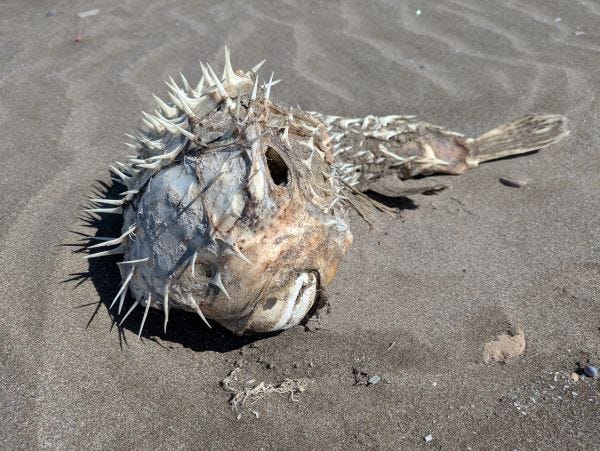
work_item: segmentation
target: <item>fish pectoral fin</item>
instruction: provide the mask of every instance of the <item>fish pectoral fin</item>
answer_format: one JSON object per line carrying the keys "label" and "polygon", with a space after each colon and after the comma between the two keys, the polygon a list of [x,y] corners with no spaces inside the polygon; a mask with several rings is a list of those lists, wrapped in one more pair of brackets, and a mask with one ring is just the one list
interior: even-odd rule
{"label": "fish pectoral fin", "polygon": [[387,197],[404,197],[419,194],[434,194],[448,188],[448,185],[441,183],[436,179],[430,177],[418,179],[411,179],[403,180],[392,174],[380,178],[369,185],[368,190]]}

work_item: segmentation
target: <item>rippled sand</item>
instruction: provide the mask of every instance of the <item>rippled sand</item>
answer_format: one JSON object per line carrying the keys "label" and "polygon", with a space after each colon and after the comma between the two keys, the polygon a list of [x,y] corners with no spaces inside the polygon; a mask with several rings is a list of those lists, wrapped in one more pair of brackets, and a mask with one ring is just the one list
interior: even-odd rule
{"label": "rippled sand", "polygon": [[[217,2],[213,5],[136,0],[123,5],[118,1],[59,3],[55,15],[45,16],[49,8],[14,2],[0,6],[0,156],[0,290],[3,306],[0,324],[0,440],[3,447],[206,448],[416,448],[430,432],[437,448],[589,448],[598,445],[599,383],[588,380],[563,389],[562,377],[589,360],[600,364],[599,163],[599,5],[593,2],[537,1],[279,2]],[[267,57],[264,76],[274,69],[283,82],[273,90],[279,99],[306,109],[348,115],[404,113],[475,135],[522,114],[544,111],[567,115],[572,135],[544,152],[484,165],[461,177],[438,178],[452,187],[438,195],[399,200],[401,219],[381,216],[381,227],[372,231],[356,217],[351,218],[356,241],[328,295],[332,308],[313,333],[300,328],[255,341],[232,337],[221,329],[208,330],[195,315],[173,314],[167,335],[162,334],[162,314],[150,313],[143,342],[138,341],[135,314],[119,334],[106,309],[120,280],[113,259],[88,263],[76,252],[79,234],[97,231],[79,218],[87,196],[110,179],[105,166],[127,154],[123,134],[138,124],[139,110],[152,110],[151,93],[165,94],[162,80],[181,71],[194,81],[199,75],[198,58],[221,64],[223,43],[229,43],[237,67],[248,67]],[[255,404],[260,417],[245,415],[238,421],[220,384],[238,361],[242,378],[277,383],[286,378],[308,378],[307,390],[296,404],[278,395]],[[526,354],[505,365],[482,363],[483,344],[520,325],[526,336]],[[356,385],[353,370],[384,378],[377,386]],[[497,181],[502,176],[528,180],[526,188],[508,188]],[[80,19],[76,13],[100,7],[99,15]],[[70,41],[79,32],[85,37],[80,44]]]}

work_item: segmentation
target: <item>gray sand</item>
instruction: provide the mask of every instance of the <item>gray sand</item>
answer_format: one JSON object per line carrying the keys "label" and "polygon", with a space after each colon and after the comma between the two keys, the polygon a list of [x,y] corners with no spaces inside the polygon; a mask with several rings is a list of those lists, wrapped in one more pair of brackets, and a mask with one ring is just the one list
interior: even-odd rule
{"label": "gray sand", "polygon": [[[474,0],[433,2],[265,2],[209,2],[112,1],[98,2],[4,2],[0,7],[0,111],[2,168],[0,172],[0,289],[4,306],[0,324],[0,438],[2,447],[103,448],[414,448],[420,446],[451,448],[591,448],[599,444],[600,381],[568,382],[567,376],[585,361],[600,364],[599,155],[598,63],[600,6],[590,1],[554,1],[503,2]],[[174,314],[165,337],[160,313],[151,313],[142,342],[136,336],[141,311],[119,333],[106,309],[120,281],[112,258],[88,264],[77,251],[78,233],[97,233],[80,219],[86,196],[109,177],[106,165],[127,155],[123,134],[138,125],[140,110],[152,111],[151,92],[165,95],[164,79],[181,71],[194,81],[199,77],[198,58],[221,65],[223,44],[229,43],[236,67],[248,67],[266,57],[264,77],[273,69],[284,81],[273,90],[278,99],[308,109],[347,115],[409,113],[462,132],[478,134],[522,114],[541,111],[567,115],[572,135],[541,153],[487,164],[461,177],[436,177],[452,187],[436,196],[417,196],[396,202],[403,208],[399,220],[382,215],[380,228],[372,231],[356,215],[351,218],[356,241],[328,295],[332,307],[312,332],[299,327],[271,337],[236,338],[219,328],[208,330],[196,315]],[[246,413],[238,420],[228,405],[229,395],[219,384],[238,363],[240,378],[278,384],[286,378],[307,378],[307,388],[295,404],[282,395],[269,395],[252,406],[261,416]],[[483,344],[518,326],[525,332],[526,353],[507,364],[483,364]],[[377,385],[356,384],[354,372],[382,376]],[[499,177],[527,180],[527,186],[516,189],[501,185]],[[80,19],[76,13],[100,7],[99,15]],[[80,32],[82,43],[71,41]]]}

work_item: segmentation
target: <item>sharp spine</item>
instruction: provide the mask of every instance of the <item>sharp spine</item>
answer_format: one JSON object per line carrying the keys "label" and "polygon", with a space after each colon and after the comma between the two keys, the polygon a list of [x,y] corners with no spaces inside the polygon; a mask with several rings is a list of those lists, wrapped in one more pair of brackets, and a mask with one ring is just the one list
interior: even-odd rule
{"label": "sharp spine", "polygon": [[216,287],[226,296],[228,300],[232,300],[231,299],[229,295],[222,282],[220,272],[216,272],[213,276],[208,282],[210,284]]}
{"label": "sharp spine", "polygon": [[109,165],[109,170],[119,177],[123,180],[127,180],[131,178],[132,177],[125,174],[115,167],[111,165]]}
{"label": "sharp spine", "polygon": [[164,294],[163,299],[163,305],[165,318],[164,319],[164,332],[166,335],[168,321],[169,317],[169,303],[168,298],[170,286],[170,282],[168,282],[165,286]]}
{"label": "sharp spine", "polygon": [[109,205],[119,205],[117,206],[123,205],[124,201],[123,200],[105,199],[97,198],[96,198],[88,200],[91,202]]}
{"label": "sharp spine", "polygon": [[178,125],[174,125],[174,126],[179,134],[182,134],[188,138],[192,140],[195,140],[196,138],[194,134],[189,131]]}
{"label": "sharp spine", "polygon": [[161,134],[164,132],[164,128],[157,119],[153,116],[149,114],[142,110],[142,114],[148,122],[150,122],[153,127],[157,132],[157,133]]}
{"label": "sharp spine", "polygon": [[122,207],[116,207],[114,208],[100,208],[84,209],[85,212],[98,213],[120,214],[124,213]]}
{"label": "sharp spine", "polygon": [[210,73],[210,74],[213,78],[217,87],[217,89],[222,98],[228,98],[229,96],[223,85],[215,74],[210,64],[207,64],[207,67]]}
{"label": "sharp spine", "polygon": [[151,292],[149,292],[147,302],[142,320],[138,334],[138,339],[142,340],[141,339],[141,334],[143,330],[145,323],[149,310],[151,303]]}
{"label": "sharp spine", "polygon": [[256,75],[256,74],[258,71],[266,61],[266,59],[263,59],[263,60],[253,67],[246,75],[250,76],[251,75]]}
{"label": "sharp spine", "polygon": [[131,267],[131,268],[120,288],[109,307],[109,310],[112,309],[117,300],[122,294],[127,292],[126,291],[127,287],[133,275],[135,267],[135,265]]}
{"label": "sharp spine", "polygon": [[218,238],[216,239],[220,241],[221,242],[226,246],[225,250],[227,254],[232,255],[236,257],[249,264],[252,264],[250,260],[246,257],[238,247],[234,244],[229,243],[222,239]]}
{"label": "sharp spine", "polygon": [[258,75],[255,79],[255,81],[251,95],[251,100],[256,100],[258,89]]}
{"label": "sharp spine", "polygon": [[177,84],[174,79],[170,76],[169,77],[169,81],[165,81],[165,84],[175,92],[180,91],[181,91],[181,89]]}
{"label": "sharp spine", "polygon": [[209,88],[215,86],[215,84],[205,65],[200,60],[199,62],[203,76],[207,83]]}
{"label": "sharp spine", "polygon": [[122,254],[126,252],[125,248],[121,246],[117,247],[117,248],[100,252],[94,254],[90,254],[83,257],[85,259],[97,258],[99,257],[118,254]]}
{"label": "sharp spine", "polygon": [[138,151],[143,147],[138,144],[126,143],[125,144],[126,146],[132,149],[137,152]]}
{"label": "sharp spine", "polygon": [[89,249],[92,249],[102,247],[106,247],[118,244],[120,244],[128,238],[130,234],[131,234],[136,230],[137,226],[133,225],[124,233],[120,236],[114,239],[97,244],[89,247]]}
{"label": "sharp spine", "polygon": [[271,75],[267,86],[265,90],[265,94],[264,98],[268,100],[269,100],[270,96],[271,89],[273,80],[274,72],[274,70]]}
{"label": "sharp spine", "polygon": [[124,322],[130,314],[137,306],[139,303],[138,299],[137,301],[136,299],[134,303],[127,312],[122,319],[119,324],[119,327],[121,327]]}
{"label": "sharp spine", "polygon": [[198,314],[206,325],[210,328],[212,328],[210,324],[209,324],[207,320],[196,301],[192,298],[193,304],[195,307],[195,309]]}
{"label": "sharp spine", "polygon": [[132,260],[119,262],[117,263],[118,265],[129,264],[133,264],[138,263],[145,262],[149,260],[149,256],[145,258]]}
{"label": "sharp spine", "polygon": [[141,167],[146,169],[153,170],[157,169],[161,167],[162,163],[161,161],[157,161],[153,163],[140,163],[136,165],[139,167]]}
{"label": "sharp spine", "polygon": [[133,195],[138,194],[139,190],[135,190],[135,189],[133,190],[129,190],[119,193],[120,197],[121,196]]}
{"label": "sharp spine", "polygon": [[229,50],[227,46],[225,46],[225,59],[224,70],[225,74],[224,77],[227,85],[228,84],[235,83],[235,81],[237,77],[234,72],[232,67]]}
{"label": "sharp spine", "polygon": [[198,253],[196,250],[192,256],[191,261],[190,267],[191,265],[191,271],[192,277],[195,277],[195,265]]}
{"label": "sharp spine", "polygon": [[164,101],[154,94],[152,94],[152,95],[160,108],[163,112],[167,118],[171,119],[177,116],[177,109],[166,104]]}
{"label": "sharp spine", "polygon": [[174,104],[179,110],[184,111],[184,108],[182,103],[177,97],[174,93],[170,92],[168,94]]}
{"label": "sharp spine", "polygon": [[186,91],[189,92],[191,91],[191,87],[188,82],[188,81],[181,71],[179,74],[182,81],[183,86]]}
{"label": "sharp spine", "polygon": [[205,76],[203,75],[197,85],[194,91],[197,95],[201,96],[204,88],[205,78]]}
{"label": "sharp spine", "polygon": [[190,117],[195,117],[195,115],[192,109],[192,107],[185,96],[181,93],[176,93],[176,95],[180,102],[182,106],[183,111]]}

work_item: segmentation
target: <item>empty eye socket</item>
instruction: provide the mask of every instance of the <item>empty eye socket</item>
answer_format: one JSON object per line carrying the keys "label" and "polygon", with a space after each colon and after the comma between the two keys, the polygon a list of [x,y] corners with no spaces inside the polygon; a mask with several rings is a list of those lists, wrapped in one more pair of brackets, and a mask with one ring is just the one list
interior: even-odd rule
{"label": "empty eye socket", "polygon": [[289,172],[288,168],[286,164],[278,152],[272,147],[268,147],[265,153],[266,158],[267,162],[267,166],[272,179],[275,184],[279,186],[285,186],[288,184],[289,176]]}

